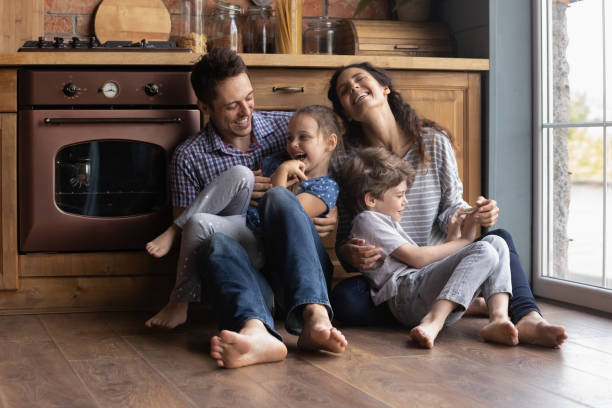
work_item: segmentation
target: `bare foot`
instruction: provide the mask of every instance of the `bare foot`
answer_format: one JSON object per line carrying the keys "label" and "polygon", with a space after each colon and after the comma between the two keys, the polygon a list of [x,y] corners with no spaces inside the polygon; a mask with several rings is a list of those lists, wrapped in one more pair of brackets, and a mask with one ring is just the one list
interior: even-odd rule
{"label": "bare foot", "polygon": [[421,347],[426,348],[433,348],[435,339],[436,339],[443,326],[443,323],[441,324],[431,321],[433,322],[426,321],[424,320],[417,326],[410,330],[410,336],[412,340],[418,342]]}
{"label": "bare foot", "polygon": [[145,322],[146,327],[154,327],[154,326],[167,328],[171,329],[177,327],[177,326],[186,322],[189,303],[187,302],[177,302],[170,300],[166,306],[150,319]]}
{"label": "bare foot", "polygon": [[488,316],[489,312],[485,301],[483,297],[476,297],[469,306],[465,312],[463,316]]}
{"label": "bare foot", "polygon": [[297,344],[300,349],[311,350],[324,350],[336,353],[342,353],[348,344],[344,336],[340,331],[333,327],[329,319],[329,315],[325,306],[318,304],[310,304],[305,307],[303,312],[304,324],[301,335],[299,336]]}
{"label": "bare foot", "polygon": [[287,348],[280,340],[270,334],[265,327],[262,322],[256,319],[252,319],[247,321],[239,333],[226,330],[222,330],[219,335],[211,338],[210,356],[217,361],[218,367],[235,368],[261,363],[281,361],[287,356]]}
{"label": "bare foot", "polygon": [[519,342],[519,334],[517,329],[509,319],[504,318],[504,319],[493,320],[482,328],[480,332],[481,337],[486,341],[494,342],[511,346],[516,346]]}
{"label": "bare foot", "polygon": [[168,253],[172,246],[176,237],[180,234],[180,229],[177,225],[173,224],[162,233],[153,240],[147,243],[145,247],[147,252],[154,257],[159,258],[163,257]]}
{"label": "bare foot", "polygon": [[560,348],[564,342],[568,337],[563,326],[553,325],[550,324],[544,319],[537,312],[533,311],[522,318],[516,325],[520,342],[525,343],[556,348]]}

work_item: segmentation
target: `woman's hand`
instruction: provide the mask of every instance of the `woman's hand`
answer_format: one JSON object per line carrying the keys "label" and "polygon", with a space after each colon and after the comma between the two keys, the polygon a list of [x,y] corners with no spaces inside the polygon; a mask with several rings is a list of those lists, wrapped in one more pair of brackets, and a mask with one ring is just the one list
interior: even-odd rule
{"label": "woman's hand", "polygon": [[279,186],[288,187],[302,180],[307,180],[308,178],[305,174],[305,164],[298,160],[289,160],[282,163],[271,176],[271,182],[273,186]]}
{"label": "woman's hand", "polygon": [[448,229],[447,234],[445,241],[446,242],[457,240],[461,237],[461,228],[464,217],[465,219],[465,214],[463,209],[459,207],[451,217],[448,223],[447,228]]}
{"label": "woman's hand", "polygon": [[478,230],[478,225],[476,218],[477,214],[475,211],[474,213],[466,214],[461,227],[461,239],[464,239],[471,243],[475,240]]}
{"label": "woman's hand", "polygon": [[475,222],[480,225],[484,227],[492,227],[496,222],[498,218],[499,213],[499,209],[495,200],[486,199],[486,198],[480,195],[476,201],[476,205],[478,209],[475,215]]}
{"label": "woman's hand", "polygon": [[323,217],[316,217],[312,218],[313,223],[320,237],[323,238],[329,235],[333,231],[335,230],[337,222],[337,216],[338,212],[337,207],[334,207],[328,214]]}
{"label": "woman's hand", "polygon": [[354,238],[344,244],[339,249],[339,254],[343,260],[353,267],[360,270],[364,270],[372,268],[376,262],[381,258],[381,249],[377,248],[372,245],[367,245],[364,239]]}
{"label": "woman's hand", "polygon": [[272,187],[271,181],[269,177],[264,177],[261,169],[253,171],[255,177],[255,181],[253,190],[250,202],[250,205],[254,206],[258,206],[258,201],[264,195],[266,191]]}

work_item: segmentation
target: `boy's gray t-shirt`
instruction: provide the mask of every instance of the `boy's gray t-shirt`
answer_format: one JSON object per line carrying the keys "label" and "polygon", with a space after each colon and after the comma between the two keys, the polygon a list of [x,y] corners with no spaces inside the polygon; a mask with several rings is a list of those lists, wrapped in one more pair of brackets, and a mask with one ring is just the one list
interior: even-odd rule
{"label": "boy's gray t-shirt", "polygon": [[381,249],[381,257],[371,269],[360,270],[368,280],[370,284],[371,297],[374,304],[378,305],[391,298],[397,294],[397,282],[400,277],[417,270],[389,255],[404,244],[417,245],[403,230],[400,224],[387,215],[373,211],[364,211],[356,216],[353,220],[350,238],[363,238],[369,244]]}

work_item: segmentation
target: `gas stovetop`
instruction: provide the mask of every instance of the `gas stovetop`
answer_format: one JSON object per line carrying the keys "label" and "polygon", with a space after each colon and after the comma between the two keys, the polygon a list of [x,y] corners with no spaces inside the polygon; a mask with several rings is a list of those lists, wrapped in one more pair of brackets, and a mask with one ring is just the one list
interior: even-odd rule
{"label": "gas stovetop", "polygon": [[17,50],[20,52],[71,52],[75,51],[86,52],[96,51],[117,52],[129,51],[138,52],[148,51],[165,52],[191,52],[191,49],[177,48],[174,42],[168,41],[147,41],[144,39],[139,42],[123,41],[110,41],[100,44],[95,37],[91,37],[84,39],[78,37],[74,37],[66,43],[64,37],[54,37],[53,41],[47,40],[43,37],[39,37],[39,39],[34,41],[26,41],[22,47]]}

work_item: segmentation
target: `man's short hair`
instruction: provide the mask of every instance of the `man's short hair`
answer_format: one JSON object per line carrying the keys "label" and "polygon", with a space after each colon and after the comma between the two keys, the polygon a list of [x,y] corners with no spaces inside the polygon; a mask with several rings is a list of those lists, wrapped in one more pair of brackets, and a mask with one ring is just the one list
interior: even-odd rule
{"label": "man's short hair", "polygon": [[204,55],[193,67],[191,73],[191,81],[192,87],[198,99],[208,106],[212,106],[212,102],[217,98],[216,89],[218,84],[228,78],[234,77],[243,73],[247,73],[247,69],[246,65],[242,59],[237,53],[226,48],[216,48],[211,52]]}
{"label": "man's short hair", "polygon": [[398,185],[404,180],[409,188],[414,180],[415,172],[410,163],[384,148],[380,147],[371,147],[358,150],[344,162],[340,177],[340,185],[343,197],[343,204],[353,217],[368,209],[365,204],[365,194],[370,193],[375,199],[381,199],[387,190]]}

